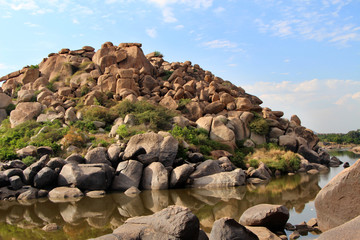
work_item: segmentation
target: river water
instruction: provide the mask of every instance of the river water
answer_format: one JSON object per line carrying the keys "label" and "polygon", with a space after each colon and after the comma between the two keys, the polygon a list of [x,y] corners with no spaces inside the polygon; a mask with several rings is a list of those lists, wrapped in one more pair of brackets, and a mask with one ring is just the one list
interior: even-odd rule
{"label": "river water", "polygon": [[[188,207],[199,218],[201,227],[205,232],[210,233],[214,221],[223,217],[229,217],[238,221],[243,212],[250,207],[261,203],[278,204],[284,205],[289,209],[290,215],[289,222],[295,225],[316,217],[314,202],[317,193],[338,173],[343,170],[342,166],[335,168],[331,168],[329,172],[316,175],[299,174],[292,176],[285,176],[272,180],[266,185],[251,186],[251,185],[225,189],[185,189],[154,191],[143,191],[135,197],[128,197],[122,193],[110,194],[100,198],[93,198],[85,197],[76,202],[54,203],[46,199],[25,203],[0,201],[0,240],[41,239],[86,239],[103,235],[109,233],[114,229],[123,224],[126,219],[132,217],[152,214],[165,208],[170,205],[179,205]],[[351,166],[360,156],[346,151],[330,152],[344,162],[349,162]],[[61,229],[54,232],[46,232],[40,229],[48,223],[56,223]],[[310,233],[306,237],[302,235],[300,239],[314,239],[318,237]]]}

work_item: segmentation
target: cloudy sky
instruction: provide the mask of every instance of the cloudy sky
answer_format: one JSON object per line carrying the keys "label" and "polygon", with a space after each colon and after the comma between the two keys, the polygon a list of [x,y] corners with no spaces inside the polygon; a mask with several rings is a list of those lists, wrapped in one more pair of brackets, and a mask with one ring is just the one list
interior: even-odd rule
{"label": "cloudy sky", "polygon": [[84,1],[64,0],[0,0],[0,76],[21,68],[26,65],[37,64],[51,52],[57,52],[62,48],[78,49],[85,45],[90,45],[98,49],[105,41],[110,41],[117,45],[122,42],[141,42],[145,53],[160,51],[168,61],[184,61],[189,60],[220,77],[242,87],[248,92],[261,98],[264,102],[262,106],[284,111],[287,118],[296,113],[301,118],[303,125],[317,132],[346,132],[360,128],[360,0],[354,0],[170,0],[107,0],[103,1],[91,0]]}

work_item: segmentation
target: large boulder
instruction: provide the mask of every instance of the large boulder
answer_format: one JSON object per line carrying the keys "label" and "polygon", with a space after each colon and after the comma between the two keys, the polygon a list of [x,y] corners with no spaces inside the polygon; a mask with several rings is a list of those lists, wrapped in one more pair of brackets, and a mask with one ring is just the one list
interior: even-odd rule
{"label": "large boulder", "polygon": [[58,186],[67,186],[76,187],[82,190],[105,190],[109,188],[114,174],[114,169],[107,164],[103,164],[99,163],[100,164],[68,164],[64,165],[59,175],[58,180]]}
{"label": "large boulder", "polygon": [[360,215],[360,197],[358,193],[360,192],[360,160],[359,160],[349,168],[345,169],[333,178],[317,195],[315,201],[315,206],[317,214],[318,224],[321,230],[325,231],[343,224]]}
{"label": "large boulder", "polygon": [[230,240],[234,239],[239,240],[257,240],[259,239],[256,235],[233,219],[229,218],[222,218],[220,219],[215,221],[212,228],[210,235],[209,240]]}
{"label": "large boulder", "polygon": [[11,111],[10,116],[10,120],[11,126],[12,128],[28,120],[30,120],[34,119],[39,116],[42,110],[42,107],[40,103],[36,102],[22,102],[17,105],[15,110]]}
{"label": "large boulder", "polygon": [[195,171],[190,175],[190,178],[198,178],[214,174],[219,173],[223,171],[219,165],[219,163],[218,161],[209,159],[203,162],[197,166]]}
{"label": "large boulder", "polygon": [[318,161],[320,161],[318,153],[304,145],[301,145],[298,150],[298,153],[304,157],[307,160],[312,163],[321,163]]}
{"label": "large boulder", "polygon": [[283,135],[279,137],[279,146],[283,146],[284,147],[288,150],[293,151],[291,152],[296,152],[297,150],[297,141],[295,136],[291,135]]}
{"label": "large boulder", "polygon": [[192,184],[191,186],[195,188],[223,188],[244,185],[246,176],[244,171],[241,169],[237,169],[230,172],[223,172],[194,179]]}
{"label": "large boulder", "polygon": [[21,80],[22,84],[24,85],[28,83],[33,82],[39,77],[40,73],[39,69],[37,68],[27,68],[25,72],[22,79]]}
{"label": "large boulder", "polygon": [[320,240],[336,240],[340,239],[345,240],[351,240],[358,239],[360,235],[360,227],[359,229],[360,223],[360,216],[357,217],[343,224],[325,232],[320,235],[317,239]]}
{"label": "large boulder", "polygon": [[58,175],[54,170],[48,167],[44,167],[35,175],[34,180],[34,187],[39,188],[44,188],[54,186],[52,185],[56,184]]}
{"label": "large boulder", "polygon": [[51,201],[57,202],[68,201],[69,201],[80,198],[84,195],[83,194],[78,188],[64,187],[57,187],[50,191],[48,195]]}
{"label": "large boulder", "polygon": [[35,177],[38,172],[42,169],[49,160],[49,157],[46,155],[41,158],[41,159],[36,162],[32,164],[23,171],[25,183],[29,184],[33,184],[34,177]]}
{"label": "large boulder", "polygon": [[271,230],[283,230],[286,223],[289,218],[289,211],[285,206],[279,205],[264,204],[260,204],[249,208],[244,212],[240,218],[239,223],[246,226],[263,226],[268,228]]}
{"label": "large boulder", "polygon": [[151,155],[153,159],[162,163],[165,167],[172,166],[177,154],[178,147],[178,143],[176,139],[169,134],[165,133],[161,135],[161,132],[157,133],[150,132],[150,133],[139,134],[132,137],[128,143],[126,149],[125,149],[123,158],[126,160],[129,159],[134,159],[134,155],[141,149],[145,149],[146,155]]}
{"label": "large boulder", "polygon": [[180,166],[179,166],[174,169],[173,170],[170,177],[170,188],[173,188],[180,187],[184,186],[191,173],[194,171],[194,167],[188,164],[184,164]]}
{"label": "large boulder", "polygon": [[107,164],[111,166],[112,165],[110,161],[108,156],[107,149],[104,147],[97,147],[87,152],[86,156],[85,154],[86,163],[89,164],[102,163]]}
{"label": "large boulder", "polygon": [[143,164],[137,161],[133,160],[127,160],[129,161],[124,161],[119,163],[117,167],[114,179],[112,185],[112,189],[115,190],[125,191],[131,187],[136,187],[138,189],[141,178],[143,170]]}
{"label": "large boulder", "polygon": [[125,69],[130,68],[134,68],[139,70],[143,68],[143,73],[150,75],[154,72],[154,68],[150,62],[145,56],[141,48],[135,44],[135,45],[129,44],[131,45],[124,45],[120,46],[122,51],[123,50],[127,53],[127,58],[118,64],[119,68],[123,68]]}
{"label": "large boulder", "polygon": [[217,116],[219,117],[215,117],[212,122],[210,134],[210,139],[221,142],[227,144],[231,146],[235,146],[235,135],[233,131],[224,124],[228,121],[227,120],[226,117],[222,116]]}
{"label": "large boulder", "polygon": [[159,162],[153,162],[148,166],[144,169],[143,173],[142,182],[142,187],[145,189],[151,189],[155,190],[168,189],[168,172],[164,166]]}
{"label": "large boulder", "polygon": [[180,239],[197,240],[199,235],[199,229],[200,227],[198,218],[187,208],[179,206],[170,206],[150,216],[137,217],[126,220],[124,224],[118,228],[114,230],[113,234],[118,238],[114,239]]}
{"label": "large boulder", "polygon": [[9,106],[12,102],[12,101],[11,97],[4,93],[0,93],[0,109],[4,109]]}

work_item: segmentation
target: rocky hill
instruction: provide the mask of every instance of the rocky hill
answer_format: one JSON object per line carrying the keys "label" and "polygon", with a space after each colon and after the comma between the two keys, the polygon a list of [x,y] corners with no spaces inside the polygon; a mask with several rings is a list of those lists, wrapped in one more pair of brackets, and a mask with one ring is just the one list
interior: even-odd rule
{"label": "rocky hill", "polygon": [[[261,107],[262,101],[257,97],[247,93],[242,88],[220,78],[190,62],[166,62],[159,51],[144,55],[140,43],[121,43],[118,47],[107,41],[97,51],[88,45],[78,50],[61,49],[58,53],[51,53],[38,65],[29,66],[0,78],[4,82],[0,91],[0,115],[1,127],[0,156],[2,163],[0,175],[0,187],[7,186],[14,190],[23,189],[22,185],[29,184],[39,189],[51,189],[57,186],[69,186],[76,187],[83,191],[112,189],[124,191],[131,187],[147,189],[161,189],[170,187],[197,186],[231,186],[245,184],[245,178],[269,179],[274,173],[304,171],[323,168],[318,164],[329,165],[330,157],[317,146],[318,138],[312,131],[302,126],[299,118],[295,114],[290,120],[282,118],[283,112]],[[280,164],[265,163],[262,159],[248,160],[245,155],[254,152],[255,147],[277,147],[297,153],[288,158],[280,156],[278,160]],[[2,198],[12,195],[3,193]]]}

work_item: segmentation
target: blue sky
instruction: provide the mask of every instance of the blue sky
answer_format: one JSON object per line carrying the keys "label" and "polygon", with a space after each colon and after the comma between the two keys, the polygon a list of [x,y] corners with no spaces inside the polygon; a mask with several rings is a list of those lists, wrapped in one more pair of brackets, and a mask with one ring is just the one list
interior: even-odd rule
{"label": "blue sky", "polygon": [[105,41],[110,41],[117,45],[122,42],[142,42],[144,54],[157,50],[164,54],[166,61],[184,61],[189,60],[220,77],[242,87],[248,92],[261,98],[264,102],[262,106],[284,111],[287,118],[296,113],[301,118],[303,125],[317,132],[345,132],[360,128],[360,0],[285,0],[156,0],[140,1],[130,0],[81,1],[65,0],[0,0],[0,76],[21,68],[26,65],[37,64],[51,52],[57,52],[62,48],[78,49],[85,45],[90,45],[98,49]]}

